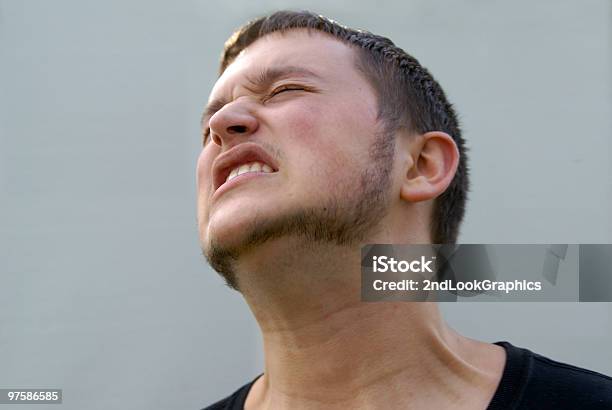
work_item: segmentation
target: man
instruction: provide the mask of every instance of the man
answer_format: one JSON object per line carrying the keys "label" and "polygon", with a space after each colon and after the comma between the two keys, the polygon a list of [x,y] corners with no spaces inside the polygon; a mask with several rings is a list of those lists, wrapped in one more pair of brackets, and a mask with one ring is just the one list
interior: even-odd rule
{"label": "man", "polygon": [[369,33],[350,29],[308,12],[279,12],[247,24],[227,41],[218,78],[203,117],[204,146],[198,161],[198,221],[203,252],[212,267],[222,275],[229,286],[242,293],[261,327],[265,352],[264,374],[209,409],[403,409],[612,408],[612,380],[606,376],[553,361],[507,343],[489,344],[459,335],[442,320],[435,302],[364,303],[360,299],[360,248],[369,243],[455,243],[468,191],[467,157],[456,116],[439,85],[423,66],[389,40]]}

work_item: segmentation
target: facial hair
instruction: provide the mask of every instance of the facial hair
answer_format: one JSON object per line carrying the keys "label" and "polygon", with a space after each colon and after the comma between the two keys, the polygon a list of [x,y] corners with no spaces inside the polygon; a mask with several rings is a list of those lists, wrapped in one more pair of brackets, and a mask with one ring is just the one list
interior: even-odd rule
{"label": "facial hair", "polygon": [[241,243],[232,246],[222,245],[212,237],[208,247],[203,249],[203,254],[212,268],[220,274],[230,288],[240,291],[236,265],[241,255],[266,242],[288,236],[298,236],[308,242],[333,244],[340,246],[353,247],[363,242],[368,235],[388,212],[390,201],[391,174],[395,147],[394,135],[386,132],[378,134],[369,151],[370,166],[361,173],[358,181],[360,189],[351,189],[348,196],[340,197],[335,192],[322,204],[316,207],[299,208],[288,213],[264,220],[255,218],[245,230],[249,233]]}

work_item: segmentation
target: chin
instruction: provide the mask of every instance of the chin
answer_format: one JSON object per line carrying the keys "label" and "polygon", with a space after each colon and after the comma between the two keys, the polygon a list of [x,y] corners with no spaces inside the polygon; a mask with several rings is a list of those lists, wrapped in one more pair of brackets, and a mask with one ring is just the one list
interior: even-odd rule
{"label": "chin", "polygon": [[227,214],[222,215],[214,215],[209,221],[207,226],[204,230],[204,242],[208,247],[213,242],[218,246],[225,248],[233,248],[240,245],[245,239],[251,227],[254,217],[244,214],[238,216]]}

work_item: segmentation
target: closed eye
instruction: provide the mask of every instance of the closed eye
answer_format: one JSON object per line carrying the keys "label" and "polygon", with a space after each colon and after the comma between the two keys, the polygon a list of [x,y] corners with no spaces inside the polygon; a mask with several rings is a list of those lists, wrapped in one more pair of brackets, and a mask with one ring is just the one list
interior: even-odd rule
{"label": "closed eye", "polygon": [[[264,97],[263,102],[264,102],[282,93],[292,91],[312,91],[312,89],[305,86],[297,85],[283,85],[276,88]],[[202,145],[204,146],[208,141],[211,131],[210,127],[206,127],[202,135]]]}
{"label": "closed eye", "polygon": [[284,85],[276,88],[265,97],[266,101],[271,98],[285,92],[294,91],[304,91],[307,89],[303,86],[293,85]]}
{"label": "closed eye", "polygon": [[283,86],[274,90],[272,93],[274,95],[287,91],[293,91],[300,90],[304,90],[304,88],[299,86]]}

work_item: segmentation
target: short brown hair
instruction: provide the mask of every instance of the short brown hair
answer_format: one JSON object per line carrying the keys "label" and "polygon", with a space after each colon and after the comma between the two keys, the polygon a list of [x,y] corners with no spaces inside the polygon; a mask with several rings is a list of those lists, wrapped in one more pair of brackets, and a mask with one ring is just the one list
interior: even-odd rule
{"label": "short brown hair", "polygon": [[459,227],[464,215],[469,183],[465,142],[462,137],[455,111],[447,99],[443,90],[430,73],[417,60],[395,45],[390,39],[361,30],[352,29],[319,15],[306,11],[279,11],[270,15],[253,20],[236,31],[225,44],[219,71],[219,76],[232,63],[239,53],[258,39],[270,33],[299,29],[315,30],[329,34],[357,50],[357,67],[372,85],[377,93],[378,105],[378,117],[384,121],[385,128],[393,133],[401,128],[421,134],[431,131],[444,131],[452,137],[458,148],[460,156],[457,172],[447,190],[435,199],[430,229],[433,243],[455,243],[459,232]]}

